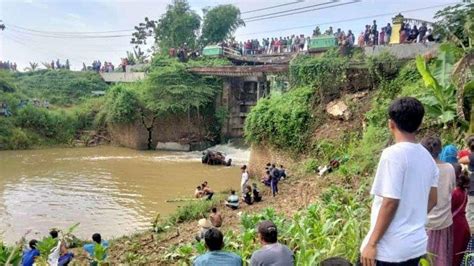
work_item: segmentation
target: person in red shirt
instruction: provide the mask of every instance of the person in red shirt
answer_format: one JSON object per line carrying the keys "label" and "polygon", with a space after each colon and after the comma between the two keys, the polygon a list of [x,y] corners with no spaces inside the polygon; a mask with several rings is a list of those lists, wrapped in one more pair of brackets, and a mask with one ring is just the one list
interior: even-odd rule
{"label": "person in red shirt", "polygon": [[466,215],[466,209],[468,200],[468,196],[467,189],[469,186],[469,179],[459,164],[454,164],[456,175],[456,188],[452,191],[451,209],[453,217],[453,265],[460,265],[464,254],[463,252],[466,251],[467,246],[470,239],[470,230]]}

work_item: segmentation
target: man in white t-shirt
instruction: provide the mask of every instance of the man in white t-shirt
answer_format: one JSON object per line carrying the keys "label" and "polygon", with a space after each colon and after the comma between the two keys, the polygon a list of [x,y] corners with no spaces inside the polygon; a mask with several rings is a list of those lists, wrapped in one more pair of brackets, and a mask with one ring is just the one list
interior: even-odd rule
{"label": "man in white t-shirt", "polygon": [[381,265],[390,265],[417,266],[420,259],[427,251],[427,235],[425,229],[425,224],[427,220],[427,213],[437,204],[438,169],[431,155],[421,144],[417,143],[415,134],[422,122],[424,114],[424,107],[416,98],[406,97],[392,101],[388,111],[389,117],[389,128],[395,140],[396,144],[385,149],[381,156],[371,191],[374,198],[371,213],[371,224],[369,232],[361,246],[361,262],[364,266]]}
{"label": "man in white t-shirt", "polygon": [[244,164],[241,168],[242,172],[241,181],[241,192],[243,196],[245,193],[245,189],[246,189],[249,178],[249,175],[247,170],[247,166],[245,165]]}

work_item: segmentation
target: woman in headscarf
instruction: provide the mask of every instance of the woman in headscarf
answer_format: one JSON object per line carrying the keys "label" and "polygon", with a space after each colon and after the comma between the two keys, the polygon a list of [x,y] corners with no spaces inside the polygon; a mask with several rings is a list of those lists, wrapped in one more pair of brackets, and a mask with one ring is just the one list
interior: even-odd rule
{"label": "woman in headscarf", "polygon": [[440,154],[439,159],[444,162],[453,164],[458,162],[457,155],[457,149],[454,145],[450,144],[448,145],[446,145],[442,150]]}

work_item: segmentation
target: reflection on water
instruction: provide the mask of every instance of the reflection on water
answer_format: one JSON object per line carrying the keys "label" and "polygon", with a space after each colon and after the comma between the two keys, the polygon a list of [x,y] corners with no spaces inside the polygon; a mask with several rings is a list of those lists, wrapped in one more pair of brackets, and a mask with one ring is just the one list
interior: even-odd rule
{"label": "reflection on water", "polygon": [[[191,196],[196,186],[206,179],[216,191],[232,188],[238,188],[240,179],[238,167],[207,166],[200,163],[200,153],[146,152],[114,147],[99,147],[95,148],[55,149],[25,151],[0,151],[0,231],[5,241],[11,243],[17,240],[30,228],[37,234],[45,234],[51,227],[66,228],[77,222],[82,223],[76,233],[80,236],[87,238],[94,232],[100,232],[107,237],[118,236],[149,228],[150,222],[158,212],[165,215],[173,211],[180,203],[167,203],[166,200]],[[237,162],[241,163],[248,158],[248,152],[221,145],[220,150],[224,150],[231,158],[235,152]]]}

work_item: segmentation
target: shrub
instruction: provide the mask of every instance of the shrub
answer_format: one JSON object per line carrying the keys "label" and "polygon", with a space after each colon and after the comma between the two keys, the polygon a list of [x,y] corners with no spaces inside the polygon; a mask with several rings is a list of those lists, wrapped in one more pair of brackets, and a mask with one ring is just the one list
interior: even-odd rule
{"label": "shrub", "polygon": [[66,143],[73,139],[76,130],[74,117],[63,111],[51,111],[46,109],[33,107],[34,106],[26,106],[19,111],[17,116],[15,117],[16,125],[25,129],[28,129],[36,133],[45,138],[53,140],[55,142]]}
{"label": "shrub", "polygon": [[319,95],[319,100],[323,102],[335,95],[339,95],[340,89],[343,84],[347,79],[347,70],[349,62],[348,58],[329,53],[325,53],[322,57],[300,56],[291,61],[289,70],[290,76],[290,83],[292,87],[307,86],[314,88],[316,88]]}
{"label": "shrub", "polygon": [[116,85],[109,90],[106,96],[105,105],[104,103],[105,120],[109,123],[114,123],[123,124],[132,123],[138,116],[140,109],[140,102],[136,91],[130,88],[123,85]]}
{"label": "shrub", "polygon": [[257,143],[266,142],[278,148],[295,152],[302,151],[305,147],[308,137],[308,132],[311,116],[311,105],[314,93],[313,89],[309,87],[302,87],[293,89],[288,92],[281,95],[273,95],[269,98],[260,100],[257,104],[251,111],[248,116],[245,123],[245,137],[248,142],[253,143]]}
{"label": "shrub", "polygon": [[214,199],[215,200],[209,200],[197,201],[189,203],[183,206],[179,207],[175,213],[169,217],[169,221],[176,223],[180,223],[201,218],[206,217],[212,208],[217,205],[218,201]]}

